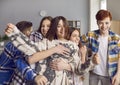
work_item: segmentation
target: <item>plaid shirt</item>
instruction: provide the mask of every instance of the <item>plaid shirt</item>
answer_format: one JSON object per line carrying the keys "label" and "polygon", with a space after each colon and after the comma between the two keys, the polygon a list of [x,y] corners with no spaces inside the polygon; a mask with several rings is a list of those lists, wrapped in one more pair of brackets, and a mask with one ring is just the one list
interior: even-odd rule
{"label": "plaid shirt", "polygon": [[37,32],[32,32],[30,36],[30,40],[35,41],[33,42],[38,42],[42,40],[43,38],[42,34],[36,31]]}
{"label": "plaid shirt", "polygon": [[[33,81],[36,75],[36,73],[32,70],[27,62],[26,63],[25,57],[22,56],[25,56],[22,52],[17,49],[10,41],[9,43],[7,43],[3,51],[0,56],[0,85],[10,85],[10,83],[18,77],[19,78],[23,80],[20,80],[18,83],[21,85],[21,84],[23,85],[24,81],[28,80],[32,81],[31,80]],[[15,70],[17,70],[22,73],[24,80],[21,78],[23,77],[16,76],[16,77],[15,79],[15,74],[19,74],[15,72],[17,71]]]}
{"label": "plaid shirt", "polygon": [[[109,31],[108,44],[108,51],[107,55],[108,53],[107,59],[108,57],[108,64],[107,62],[108,65],[107,66],[109,74],[109,75],[111,78],[116,74],[117,70],[117,66],[120,54],[120,45],[119,40],[120,42],[120,38],[117,34],[113,33],[110,29]],[[93,53],[97,53],[99,48],[97,47],[99,47],[99,43],[98,38],[100,34],[100,31],[98,30],[94,30],[96,31],[89,32],[86,34],[82,36],[81,37],[81,41],[82,43],[87,45],[87,47],[91,49]]]}

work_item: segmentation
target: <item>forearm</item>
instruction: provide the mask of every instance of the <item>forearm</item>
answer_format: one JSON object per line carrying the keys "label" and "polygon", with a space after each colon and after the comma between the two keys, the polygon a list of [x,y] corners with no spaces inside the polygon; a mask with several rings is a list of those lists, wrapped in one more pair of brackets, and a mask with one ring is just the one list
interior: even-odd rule
{"label": "forearm", "polygon": [[84,64],[85,62],[85,60],[86,54],[81,54],[81,63]]}
{"label": "forearm", "polygon": [[30,57],[28,59],[29,64],[32,64],[44,59],[55,53],[56,53],[56,49],[55,51],[54,48],[54,47],[47,50],[38,52],[34,54]]}

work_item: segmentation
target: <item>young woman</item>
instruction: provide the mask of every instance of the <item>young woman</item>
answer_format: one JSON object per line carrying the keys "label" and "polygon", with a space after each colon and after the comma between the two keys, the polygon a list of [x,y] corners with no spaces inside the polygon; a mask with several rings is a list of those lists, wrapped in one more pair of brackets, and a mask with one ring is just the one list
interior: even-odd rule
{"label": "young woman", "polygon": [[[87,54],[87,50],[86,46],[82,46],[81,42],[80,41],[80,30],[76,28],[72,27],[70,27],[69,32],[69,34],[68,39],[73,42],[77,44],[75,45],[78,45],[79,49],[78,54],[79,52],[79,57],[75,57],[75,59],[74,57],[76,65],[74,75],[73,82],[74,80],[74,85],[83,85],[84,75],[85,72],[86,74],[89,70],[93,69],[94,65],[94,64],[98,64],[99,62],[99,60],[96,55],[94,56],[92,60],[95,60],[93,62],[88,60],[86,54]],[[55,70],[62,70],[65,68],[63,67],[68,65],[69,64],[60,59],[57,59],[51,63],[51,68],[53,68]]]}
{"label": "young woman", "polygon": [[[86,54],[87,51],[85,46],[82,46],[80,45],[80,30],[76,28],[72,27],[69,28],[68,39],[73,42],[77,45],[79,46],[77,47],[81,46],[80,48],[78,52],[80,54],[77,58],[77,56],[74,57],[76,65],[76,68],[79,68],[77,66],[79,65],[77,64],[84,63],[85,62],[85,58]],[[51,65],[52,68],[56,70],[61,70],[65,68],[63,67],[68,65],[66,64],[69,64],[59,59],[57,59],[57,60],[52,62]],[[83,75],[79,75],[74,72],[74,78],[73,76],[74,85],[83,85]]]}
{"label": "young woman", "polygon": [[[48,31],[49,30],[52,18],[51,16],[45,16],[45,18],[44,16],[40,22],[40,24],[38,30],[31,33],[30,37],[30,41],[31,40],[36,43],[42,41],[44,37],[45,39],[46,35],[46,34]],[[39,62],[35,62],[37,63],[31,65],[31,67],[37,71],[38,73],[40,71],[40,67],[39,64],[38,66]]]}
{"label": "young woman", "polygon": [[[43,40],[44,44],[44,50],[46,50],[50,48],[60,44],[64,46],[70,50],[70,52],[66,54],[67,53],[61,54],[63,55],[56,53],[52,55],[46,59],[45,60],[44,65],[47,64],[45,65],[47,66],[43,66],[41,71],[38,73],[45,75],[48,79],[50,85],[73,85],[72,72],[74,72],[75,63],[74,61],[74,57],[79,55],[78,54],[77,52],[78,50],[78,46],[74,43],[68,40],[67,41],[68,33],[68,29],[69,31],[68,24],[66,18],[65,18],[63,16],[59,16],[55,17],[51,22],[51,25],[46,36],[46,39]],[[59,58],[62,59],[64,61],[70,64],[66,64],[64,67],[64,69],[60,70],[55,70],[51,69],[51,67],[49,66],[51,62],[56,60],[57,59]],[[41,42],[40,43],[41,45]]]}
{"label": "young woman", "polygon": [[[69,40],[71,40],[71,41],[76,43],[78,45],[79,49],[79,56],[80,57],[76,58],[76,62],[78,65],[80,61],[83,65],[85,63],[85,59],[87,50],[86,46],[82,46],[80,40],[80,30],[76,28],[72,27],[71,27],[69,31]],[[75,85],[83,85],[84,74],[80,75],[79,75],[75,73],[74,76],[74,81]],[[77,66],[76,68],[78,68]]]}
{"label": "young woman", "polygon": [[39,27],[37,31],[31,33],[30,39],[35,42],[39,42],[40,41],[44,38],[46,37],[46,33],[47,33],[50,27],[51,22],[52,18],[51,16],[47,16],[43,17],[41,21],[40,20],[40,24]]}

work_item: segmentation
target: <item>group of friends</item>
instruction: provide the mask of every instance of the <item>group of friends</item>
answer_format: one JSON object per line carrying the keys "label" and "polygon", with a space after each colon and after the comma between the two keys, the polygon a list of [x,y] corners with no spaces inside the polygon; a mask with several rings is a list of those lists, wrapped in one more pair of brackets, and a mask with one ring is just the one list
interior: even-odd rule
{"label": "group of friends", "polygon": [[0,85],[84,85],[83,81],[85,77],[84,74],[89,72],[89,85],[98,85],[99,82],[101,82],[101,85],[119,85],[120,83],[120,36],[110,30],[111,23],[112,19],[112,17],[111,13],[107,10],[99,10],[96,15],[96,19],[97,23],[99,29],[92,31],[87,32],[86,34],[80,35],[80,30],[74,27],[69,27],[68,22],[66,18],[62,16],[57,16],[53,18],[50,16],[46,16],[40,21],[40,25],[38,29],[38,30],[33,32],[33,26],[32,22],[28,21],[21,21],[19,22],[15,25],[11,23],[7,24],[7,26],[5,30],[5,34],[10,38],[10,42],[8,42],[5,46],[3,51],[0,55]]}

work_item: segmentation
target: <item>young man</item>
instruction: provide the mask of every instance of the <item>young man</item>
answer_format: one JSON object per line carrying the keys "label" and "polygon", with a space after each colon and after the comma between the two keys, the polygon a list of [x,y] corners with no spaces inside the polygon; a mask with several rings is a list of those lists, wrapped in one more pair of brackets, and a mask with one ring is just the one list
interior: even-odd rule
{"label": "young man", "polygon": [[[58,45],[47,50],[43,50],[43,51],[40,50],[42,46],[42,42],[39,46],[38,44],[33,42],[27,37],[22,33],[20,31],[22,30],[18,30],[13,24],[8,24],[8,26],[5,32],[11,39],[13,44],[14,44],[15,48],[16,46],[18,50],[19,49],[25,53],[23,54],[29,55],[27,56],[32,56],[30,57],[25,57],[26,61],[30,64],[34,64],[33,63],[44,59],[55,53],[63,54],[64,55],[69,53],[69,49],[68,49],[61,45]],[[45,84],[46,80],[45,82],[45,77],[41,79],[43,79],[41,82],[41,84]],[[21,69],[21,71],[23,70],[24,72],[24,69]],[[21,68],[21,65],[18,67]],[[18,64],[19,66],[19,63]]]}
{"label": "young man", "polygon": [[[35,74],[35,71],[31,69],[29,65],[25,59],[26,59],[26,55],[15,47],[12,43],[13,42],[8,42],[5,46],[3,51],[0,55],[0,85],[10,85],[10,84],[12,81],[13,80],[17,82],[17,84],[23,85],[23,84],[26,80],[28,81],[32,81],[34,82],[35,80],[36,84],[40,85],[38,84],[42,83],[40,84],[45,83],[47,82],[47,79],[43,76],[39,75],[38,76],[36,72]],[[16,25],[19,30],[24,34],[27,36],[29,36],[32,30],[32,23],[27,21],[20,21],[22,22],[18,22]],[[22,73],[22,76],[18,74],[20,73],[18,72]],[[23,79],[24,77],[25,79],[25,80]]]}
{"label": "young man", "polygon": [[99,64],[95,66],[94,71],[93,69],[90,73],[89,84],[92,85],[98,85],[98,82],[101,81],[101,85],[118,85],[120,77],[120,51],[119,53],[120,49],[120,37],[116,34],[110,30],[111,23],[112,17],[110,12],[106,10],[99,10],[96,15],[96,18],[98,26],[99,29],[91,32],[89,32],[86,34],[82,36],[81,35],[81,39],[82,43],[86,44],[91,50],[93,54],[93,55],[97,55],[99,57],[100,61],[100,63]]}

